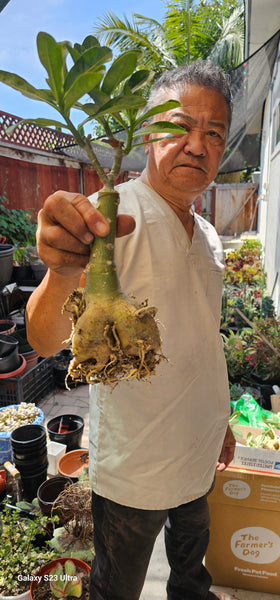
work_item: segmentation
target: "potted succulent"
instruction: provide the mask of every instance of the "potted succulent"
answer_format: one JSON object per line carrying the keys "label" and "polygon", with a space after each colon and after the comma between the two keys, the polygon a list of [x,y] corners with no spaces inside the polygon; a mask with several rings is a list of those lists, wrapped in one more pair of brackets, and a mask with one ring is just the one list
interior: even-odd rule
{"label": "potted succulent", "polygon": [[22,518],[20,510],[10,510],[6,505],[0,515],[1,540],[0,551],[1,572],[0,577],[0,592],[2,600],[30,600],[29,589],[30,583],[35,574],[42,565],[51,560],[57,556],[55,552],[49,548],[48,543],[49,535],[45,528],[46,520],[36,513],[32,513],[32,518]]}
{"label": "potted succulent", "polygon": [[84,600],[89,600],[89,587],[90,569],[89,565],[80,559],[70,558],[58,558],[52,561],[41,568],[36,575],[36,579],[32,580],[30,588],[31,600],[46,600],[71,597],[72,598],[81,598]]}

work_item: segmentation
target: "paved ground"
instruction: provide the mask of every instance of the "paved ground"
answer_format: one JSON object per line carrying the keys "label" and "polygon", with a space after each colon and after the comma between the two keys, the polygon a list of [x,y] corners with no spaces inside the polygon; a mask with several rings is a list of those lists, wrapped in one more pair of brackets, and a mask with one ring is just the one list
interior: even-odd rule
{"label": "paved ground", "polygon": [[[88,433],[89,429],[88,416],[88,386],[82,385],[69,391],[65,390],[57,390],[42,400],[39,405],[43,411],[45,416],[45,423],[54,417],[63,414],[71,413],[78,414],[84,418],[85,423],[82,441],[82,447],[88,448]],[[141,596],[141,600],[166,600],[165,588],[169,570],[164,549],[164,545],[163,532],[161,532],[156,542],[148,571],[146,581]],[[229,588],[221,588],[213,586],[212,590],[228,592],[238,600],[276,600],[279,595]]]}

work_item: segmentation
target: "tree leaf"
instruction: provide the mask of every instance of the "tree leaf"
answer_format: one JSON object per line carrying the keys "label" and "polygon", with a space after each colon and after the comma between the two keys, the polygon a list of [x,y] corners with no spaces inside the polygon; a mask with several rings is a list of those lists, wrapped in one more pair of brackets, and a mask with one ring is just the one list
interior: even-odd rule
{"label": "tree leaf", "polygon": [[91,48],[95,46],[100,46],[99,40],[94,36],[93,35],[89,35],[83,40],[82,45],[83,49],[87,49]]}
{"label": "tree leaf", "polygon": [[16,74],[0,70],[0,81],[5,84],[22,93],[23,95],[36,100],[40,100],[45,102],[49,104],[54,107],[56,107],[56,102],[51,90],[45,89],[37,89],[24,79]]}
{"label": "tree leaf", "polygon": [[97,118],[103,115],[107,114],[111,115],[120,111],[125,111],[129,109],[138,109],[146,105],[146,99],[141,96],[135,95],[130,96],[126,95],[117,97],[110,100],[97,111],[94,116]]}
{"label": "tree leaf", "polygon": [[126,92],[126,90],[131,90],[129,91],[134,92],[141,88],[145,85],[149,83],[154,76],[154,73],[151,71],[143,69],[139,70],[132,74],[132,75],[125,84],[124,88],[124,92]]}
{"label": "tree leaf", "polygon": [[64,83],[64,89],[66,93],[80,75],[86,72],[98,71],[103,67],[104,63],[110,60],[112,56],[112,53],[110,49],[106,47],[94,47],[87,50],[82,54],[69,71]]}
{"label": "tree leaf", "polygon": [[89,93],[95,86],[99,84],[102,78],[103,74],[102,72],[86,72],[78,76],[70,88],[66,93],[64,97],[64,106],[65,112],[68,112],[71,107],[75,106],[75,103],[84,95]]}
{"label": "tree leaf", "polygon": [[60,103],[63,95],[64,71],[64,66],[63,53],[61,45],[55,41],[53,37],[44,32],[40,32],[37,36],[37,48],[39,57],[42,64],[45,68],[49,76],[48,82],[58,103]]}
{"label": "tree leaf", "polygon": [[12,135],[15,129],[23,125],[33,125],[31,124],[37,125],[40,127],[56,127],[69,129],[67,125],[63,122],[56,121],[56,120],[41,118],[37,118],[35,119],[23,119],[16,123],[8,127],[5,131],[6,131],[8,135]]}
{"label": "tree leaf", "polygon": [[121,82],[132,74],[135,70],[140,53],[139,50],[130,50],[125,52],[116,58],[105,75],[103,83],[101,89],[104,93],[110,96],[120,83]]}
{"label": "tree leaf", "polygon": [[157,114],[163,113],[174,108],[181,106],[180,102],[176,100],[170,100],[160,105],[156,106],[139,116],[135,123],[136,128],[138,126],[149,119]]}
{"label": "tree leaf", "polygon": [[160,133],[166,133],[172,136],[179,134],[187,134],[184,128],[177,125],[168,121],[157,121],[157,122],[149,124],[146,126],[133,132],[132,136],[133,138],[149,134]]}

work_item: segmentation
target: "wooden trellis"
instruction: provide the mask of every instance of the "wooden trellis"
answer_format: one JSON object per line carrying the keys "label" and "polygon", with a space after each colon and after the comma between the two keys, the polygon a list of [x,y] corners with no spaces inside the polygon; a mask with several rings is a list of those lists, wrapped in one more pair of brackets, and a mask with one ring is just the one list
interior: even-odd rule
{"label": "wooden trellis", "polygon": [[49,152],[59,152],[60,148],[68,146],[75,143],[72,135],[65,133],[61,131],[49,128],[42,128],[34,124],[23,124],[16,128],[11,136],[6,132],[7,128],[22,120],[18,117],[2,111],[0,111],[0,141],[15,144],[24,147]]}

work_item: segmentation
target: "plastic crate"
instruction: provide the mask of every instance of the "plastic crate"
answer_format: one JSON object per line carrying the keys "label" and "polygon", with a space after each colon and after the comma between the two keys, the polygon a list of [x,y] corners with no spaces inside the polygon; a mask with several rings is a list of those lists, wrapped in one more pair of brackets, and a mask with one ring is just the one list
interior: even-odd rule
{"label": "plastic crate", "polygon": [[41,400],[50,392],[54,390],[53,361],[53,357],[41,359],[41,361],[21,377],[13,378],[1,379],[0,384],[0,407],[4,407],[13,404],[18,404],[21,402],[32,402],[39,406]]}

